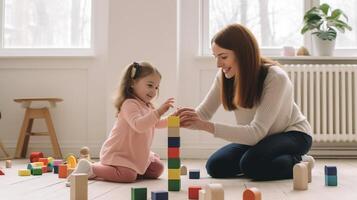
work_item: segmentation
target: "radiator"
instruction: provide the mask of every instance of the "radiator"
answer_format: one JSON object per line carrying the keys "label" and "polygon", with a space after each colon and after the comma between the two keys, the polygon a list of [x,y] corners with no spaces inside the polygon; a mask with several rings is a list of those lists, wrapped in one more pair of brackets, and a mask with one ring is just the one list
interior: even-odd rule
{"label": "radiator", "polygon": [[357,136],[357,65],[284,65],[283,67],[287,72],[294,86],[294,96],[295,102],[299,105],[302,112],[306,116],[312,127],[315,142],[357,142]]}

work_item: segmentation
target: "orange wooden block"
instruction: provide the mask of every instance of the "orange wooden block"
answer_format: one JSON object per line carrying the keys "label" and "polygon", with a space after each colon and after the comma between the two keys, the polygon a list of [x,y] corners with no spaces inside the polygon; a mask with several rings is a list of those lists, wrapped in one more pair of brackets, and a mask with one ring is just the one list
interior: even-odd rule
{"label": "orange wooden block", "polygon": [[38,162],[43,162],[43,165],[46,166],[48,165],[48,159],[46,158],[39,158]]}
{"label": "orange wooden block", "polygon": [[58,174],[59,178],[67,178],[67,165],[62,164],[58,166]]}
{"label": "orange wooden block", "polygon": [[196,199],[198,200],[199,196],[199,190],[203,189],[199,186],[189,186],[188,191],[188,199]]}
{"label": "orange wooden block", "polygon": [[180,149],[177,147],[169,147],[168,150],[168,158],[179,158],[180,156]]}
{"label": "orange wooden block", "polygon": [[243,193],[243,200],[260,200],[262,199],[261,194],[261,192],[259,191],[260,190],[254,187],[250,188],[247,188]]}

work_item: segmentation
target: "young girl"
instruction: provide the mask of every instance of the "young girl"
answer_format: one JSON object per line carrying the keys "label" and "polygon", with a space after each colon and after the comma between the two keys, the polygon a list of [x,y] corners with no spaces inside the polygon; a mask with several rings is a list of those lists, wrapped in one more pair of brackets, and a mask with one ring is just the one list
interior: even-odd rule
{"label": "young girl", "polygon": [[100,153],[100,162],[93,164],[84,159],[80,160],[76,168],[73,173],[87,173],[89,178],[103,179],[107,181],[127,183],[134,182],[138,177],[152,179],[158,178],[164,170],[164,166],[158,155],[150,151],[154,135],[154,129],[167,127],[167,120],[160,120],[160,117],[172,107],[174,102],[173,97],[166,100],[159,108],[155,109],[151,102],[156,96],[158,92],[161,76],[157,69],[145,62],[139,63],[133,63],[126,68],[119,87],[117,96],[115,100],[115,106],[117,110],[117,119],[113,127],[109,136],[102,146]]}

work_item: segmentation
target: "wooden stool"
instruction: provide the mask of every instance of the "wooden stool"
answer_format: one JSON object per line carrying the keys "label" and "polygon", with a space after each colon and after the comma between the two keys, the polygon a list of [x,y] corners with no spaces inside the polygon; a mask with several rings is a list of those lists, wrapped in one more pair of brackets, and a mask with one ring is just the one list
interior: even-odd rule
{"label": "wooden stool", "polygon": [[[30,108],[31,103],[36,101],[41,102],[46,101],[50,103],[51,107],[55,107],[56,103],[64,100],[57,98],[26,98],[22,99],[14,99],[14,101],[21,104],[26,110],[21,130],[20,131],[16,149],[15,158],[25,158],[27,150],[30,136],[49,136],[51,140],[54,157],[58,158],[62,158],[62,154],[58,142],[55,131],[48,108],[47,107],[41,108]],[[34,119],[44,119],[47,126],[48,132],[31,132]]]}
{"label": "wooden stool", "polygon": [[[9,159],[11,158],[9,154],[7,152],[2,143],[1,138],[0,140],[0,150],[3,152],[4,156],[5,157],[0,157],[0,160],[4,160]],[[0,113],[0,120],[1,118],[1,111]]]}

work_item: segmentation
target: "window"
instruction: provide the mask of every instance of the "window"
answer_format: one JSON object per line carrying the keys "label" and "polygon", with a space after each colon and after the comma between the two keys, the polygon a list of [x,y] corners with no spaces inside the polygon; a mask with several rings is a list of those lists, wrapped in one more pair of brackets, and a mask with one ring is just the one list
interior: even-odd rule
{"label": "window", "polygon": [[357,50],[357,28],[356,13],[354,12],[357,8],[357,0],[344,1],[336,0],[320,0],[320,2],[313,0],[307,0],[303,1],[299,0],[227,0],[223,1],[219,0],[203,0],[203,9],[202,52],[204,54],[210,54],[209,45],[210,47],[210,40],[216,32],[226,25],[233,23],[241,23],[248,27],[255,35],[262,50],[263,54],[271,56],[279,56],[283,46],[292,46],[296,48],[303,46],[310,48],[311,44],[309,34],[301,35],[300,33],[303,23],[302,21],[304,13],[313,6],[317,6],[321,3],[329,3],[333,9],[338,8],[342,9],[349,18],[348,22],[354,29],[343,34],[338,33],[336,44],[336,49],[344,49]]}
{"label": "window", "polygon": [[76,49],[88,49],[92,48],[92,37],[91,0],[9,0],[0,0],[0,8],[3,14],[0,17],[1,38],[0,43],[0,51],[26,50],[27,51],[43,49],[49,50],[62,49],[66,49],[70,51]]}

